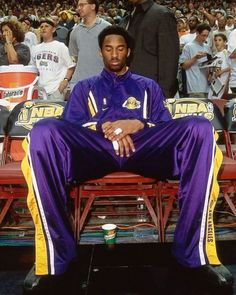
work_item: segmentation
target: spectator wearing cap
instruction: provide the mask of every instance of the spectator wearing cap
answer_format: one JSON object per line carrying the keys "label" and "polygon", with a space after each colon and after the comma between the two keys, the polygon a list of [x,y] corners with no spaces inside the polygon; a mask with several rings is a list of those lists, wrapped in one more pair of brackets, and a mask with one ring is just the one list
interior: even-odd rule
{"label": "spectator wearing cap", "polygon": [[234,16],[232,15],[227,15],[226,18],[227,22],[226,20],[226,24],[225,28],[226,30],[231,32],[232,31],[233,31],[235,27],[235,23]]}
{"label": "spectator wearing cap", "polygon": [[66,28],[69,30],[74,26],[73,17],[72,19],[72,14],[65,10],[62,10],[64,11],[59,12],[60,19],[58,25]]}
{"label": "spectator wearing cap", "polygon": [[36,35],[35,33],[31,31],[31,22],[29,18],[25,18],[21,20],[22,25],[25,35],[24,39],[23,44],[27,45],[30,49],[30,52],[32,52],[32,48],[36,45],[38,44],[38,40]]}
{"label": "spectator wearing cap", "polygon": [[216,15],[216,19],[218,19],[223,16],[226,16],[226,13],[224,9],[216,9],[215,11]]}
{"label": "spectator wearing cap", "polygon": [[0,65],[20,64],[27,65],[29,65],[28,64],[30,60],[30,51],[29,47],[24,44],[20,43],[24,41],[24,32],[23,30],[20,22],[13,20],[6,20],[0,24],[1,34],[2,32],[3,43],[0,44]]}
{"label": "spectator wearing cap", "polygon": [[[67,46],[63,43],[53,39],[53,34],[56,30],[54,22],[51,18],[44,18],[46,19],[41,19],[40,23],[41,37],[43,42],[35,46],[32,51],[32,62],[37,68],[39,72],[39,76],[38,85],[43,88],[46,92],[48,99],[57,100],[64,100],[67,91],[68,85],[74,71],[75,65],[70,56]],[[42,94],[40,92],[39,97],[41,98]]]}

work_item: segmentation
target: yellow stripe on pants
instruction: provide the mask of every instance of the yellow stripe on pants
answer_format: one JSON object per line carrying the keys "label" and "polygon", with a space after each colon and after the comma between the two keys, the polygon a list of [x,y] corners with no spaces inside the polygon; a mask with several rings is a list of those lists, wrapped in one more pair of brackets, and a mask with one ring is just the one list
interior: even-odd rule
{"label": "yellow stripe on pants", "polygon": [[48,263],[46,243],[43,231],[42,224],[36,200],[34,193],[31,174],[30,167],[27,155],[28,153],[28,143],[26,139],[23,142],[22,146],[26,153],[26,155],[22,161],[21,166],[22,171],[26,180],[28,187],[28,189],[27,204],[33,219],[35,227],[35,246],[36,250],[35,273],[38,275],[45,275],[49,273],[48,268]]}

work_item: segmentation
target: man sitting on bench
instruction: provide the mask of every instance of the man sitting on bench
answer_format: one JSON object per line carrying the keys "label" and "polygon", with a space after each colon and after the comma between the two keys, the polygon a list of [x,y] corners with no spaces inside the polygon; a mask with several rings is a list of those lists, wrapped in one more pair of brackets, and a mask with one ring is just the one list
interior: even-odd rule
{"label": "man sitting on bench", "polygon": [[159,179],[179,179],[179,194],[178,198],[180,211],[173,246],[173,255],[178,263],[187,268],[196,270],[216,285],[232,285],[232,275],[220,262],[217,256],[214,231],[213,212],[218,195],[217,174],[222,161],[222,154],[215,142],[213,127],[209,121],[201,117],[189,117],[173,120],[163,102],[164,98],[161,89],[155,81],[132,73],[126,65],[126,60],[131,51],[131,40],[129,34],[122,28],[110,25],[99,34],[99,44],[104,63],[104,69],[100,74],[79,82],[75,87],[60,119],[51,118],[42,120],[35,124],[25,143],[26,157],[21,165],[29,187],[28,203],[35,225],[36,237],[35,235],[36,257],[35,267],[25,281],[25,288],[32,289],[43,281],[66,272],[71,262],[76,259],[76,244],[68,217],[66,185],[74,180],[83,181],[100,177],[115,171],[128,171]]}

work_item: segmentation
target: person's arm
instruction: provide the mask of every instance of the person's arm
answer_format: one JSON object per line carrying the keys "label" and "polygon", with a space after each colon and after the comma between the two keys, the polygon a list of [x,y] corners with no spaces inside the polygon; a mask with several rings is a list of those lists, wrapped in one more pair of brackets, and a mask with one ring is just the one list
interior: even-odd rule
{"label": "person's arm", "polygon": [[224,73],[230,72],[231,68],[230,67],[226,67],[226,68],[216,71],[215,74],[216,77],[219,77]]}
{"label": "person's arm", "polygon": [[229,56],[230,59],[232,59],[236,58],[236,48]]}
{"label": "person's arm", "polygon": [[8,41],[5,44],[5,49],[9,63],[10,64],[18,64],[19,62],[17,53],[12,42]]}
{"label": "person's arm", "polygon": [[70,81],[75,69],[75,66],[74,66],[70,68],[69,67],[66,74],[63,80],[60,82],[58,90],[59,90],[61,94],[67,87],[69,82]]}
{"label": "person's arm", "polygon": [[205,16],[209,23],[210,27],[214,27],[215,23],[215,19],[216,20],[214,16],[206,11],[206,9],[202,6],[200,6],[198,10],[202,13],[201,14]]}
{"label": "person's arm", "polygon": [[18,58],[17,53],[14,47],[15,37],[14,39],[13,34],[11,30],[10,30],[6,32],[5,37],[5,44],[4,48],[8,58],[9,64],[15,64],[19,63],[19,62]]}
{"label": "person's arm", "polygon": [[199,52],[191,58],[186,60],[182,63],[181,62],[181,67],[185,70],[186,70],[191,67],[191,66],[197,62],[197,60],[207,55],[207,53],[205,52]]}
{"label": "person's arm", "polygon": [[80,81],[79,81],[73,89],[68,100],[61,116],[61,119],[65,120],[77,125],[82,126],[91,120],[91,115],[89,111],[87,100],[89,89],[89,87],[86,82]]}
{"label": "person's arm", "polygon": [[51,11],[50,15],[52,16],[57,15],[61,6],[61,4],[59,3],[57,3],[53,11]]}
{"label": "person's arm", "polygon": [[158,70],[158,82],[162,89],[164,93],[165,97],[173,97],[177,90],[177,75],[179,55],[180,50],[179,45],[179,38],[177,32],[176,21],[174,16],[171,12],[166,12],[161,14],[160,20],[158,20],[158,34],[157,39],[158,47],[157,51],[158,67],[157,72]]}
{"label": "person's arm", "polygon": [[76,64],[73,62],[71,57],[69,53],[68,47],[63,43],[62,42],[58,44],[60,44],[60,48],[59,55],[61,65],[65,66],[67,69],[67,73],[66,71],[65,75],[59,85],[58,89],[61,93],[65,90],[68,85],[68,84],[71,79],[75,69]]}

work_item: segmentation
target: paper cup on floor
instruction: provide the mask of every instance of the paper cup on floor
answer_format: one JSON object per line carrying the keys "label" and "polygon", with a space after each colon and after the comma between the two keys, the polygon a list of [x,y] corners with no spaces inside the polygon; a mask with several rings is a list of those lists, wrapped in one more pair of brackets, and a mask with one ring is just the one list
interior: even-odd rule
{"label": "paper cup on floor", "polygon": [[114,224],[106,224],[102,225],[102,226],[104,237],[105,243],[108,244],[113,244],[115,243],[116,233],[117,226]]}

